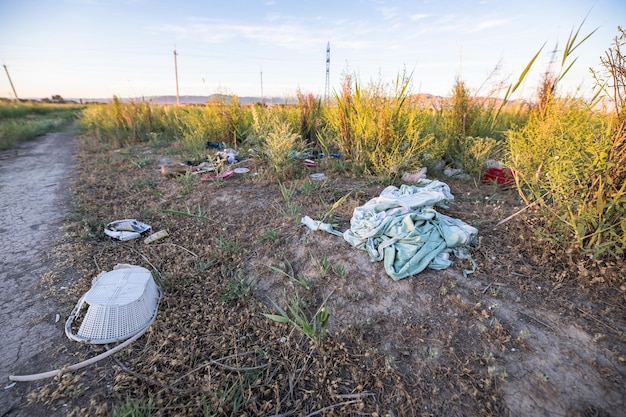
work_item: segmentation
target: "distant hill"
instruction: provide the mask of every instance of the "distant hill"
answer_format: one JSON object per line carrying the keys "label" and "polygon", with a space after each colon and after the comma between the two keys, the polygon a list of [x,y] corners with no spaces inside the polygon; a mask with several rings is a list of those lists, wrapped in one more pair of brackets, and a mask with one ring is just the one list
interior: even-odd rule
{"label": "distant hill", "polygon": [[[452,97],[447,97],[421,93],[412,95],[408,97],[408,102],[420,108],[430,108],[434,110],[438,110],[444,108],[449,108],[452,104]],[[207,96],[184,95],[179,97],[181,104],[190,105],[203,105],[207,103],[230,103],[233,95],[215,94]],[[238,96],[240,105],[248,105],[262,102],[267,105],[297,104],[297,99],[294,97],[287,98],[283,97],[266,97],[262,98],[257,96]],[[163,96],[153,96],[130,98],[122,98],[121,100],[125,102],[131,102],[144,101],[155,104],[166,105],[172,105],[176,104],[176,96],[172,95],[167,95]],[[486,97],[474,97],[486,106],[493,105],[497,107],[501,104],[502,99]],[[505,107],[511,108],[530,104],[524,100],[510,100]],[[111,97],[107,99],[84,99],[80,101],[85,103],[92,102],[105,103],[111,101]]]}
{"label": "distant hill", "polygon": [[[233,96],[218,94],[213,94],[209,96],[180,96],[179,99],[181,104],[205,104],[209,102],[216,102],[229,103]],[[264,103],[268,105],[281,104],[290,104],[297,103],[296,99],[292,99],[281,97],[252,97],[247,96],[243,97],[238,97],[240,104],[244,105],[256,103]],[[144,100],[157,104],[176,104],[176,96],[154,96],[150,97],[144,97]]]}

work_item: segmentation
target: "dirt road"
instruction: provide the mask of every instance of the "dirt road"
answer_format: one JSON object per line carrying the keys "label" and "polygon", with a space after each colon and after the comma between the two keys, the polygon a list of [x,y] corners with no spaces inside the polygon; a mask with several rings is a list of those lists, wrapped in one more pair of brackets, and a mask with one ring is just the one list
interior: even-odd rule
{"label": "dirt road", "polygon": [[[57,320],[57,314],[63,315],[54,299],[46,299],[42,290],[38,285],[52,265],[49,255],[54,240],[59,234],[60,226],[69,209],[69,179],[72,168],[75,131],[71,128],[63,132],[50,134],[20,145],[12,151],[0,154],[0,316],[2,324],[0,328],[0,377],[2,381],[0,388],[0,416],[22,416],[31,415],[25,406],[28,384],[20,383],[12,385],[7,376],[13,374],[27,374],[48,371],[52,355],[64,344],[63,319]],[[47,410],[47,416],[64,415],[64,410]]]}

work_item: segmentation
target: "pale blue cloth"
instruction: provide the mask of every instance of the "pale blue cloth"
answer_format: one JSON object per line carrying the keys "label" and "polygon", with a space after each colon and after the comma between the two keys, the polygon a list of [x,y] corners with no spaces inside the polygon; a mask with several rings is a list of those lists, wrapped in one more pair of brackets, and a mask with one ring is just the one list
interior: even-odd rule
{"label": "pale blue cloth", "polygon": [[[380,195],[354,210],[350,228],[343,233],[343,238],[352,246],[366,251],[372,261],[384,260],[384,266],[387,273],[392,279],[397,280],[419,273],[427,267],[437,270],[444,269],[450,266],[449,253],[453,252],[457,257],[468,258],[470,248],[477,246],[477,229],[459,220],[438,213],[433,207],[443,205],[454,198],[447,184],[439,181],[424,180],[417,186],[403,185],[399,188],[392,186],[386,188]],[[331,226],[306,217],[301,221],[313,230],[324,230],[330,233],[339,234]]]}

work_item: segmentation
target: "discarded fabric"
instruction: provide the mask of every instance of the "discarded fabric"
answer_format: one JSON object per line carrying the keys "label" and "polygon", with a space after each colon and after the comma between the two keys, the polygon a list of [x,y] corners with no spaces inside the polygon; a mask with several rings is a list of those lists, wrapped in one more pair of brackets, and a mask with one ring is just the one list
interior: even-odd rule
{"label": "discarded fabric", "polygon": [[115,239],[126,241],[138,238],[146,231],[151,230],[151,226],[133,219],[125,219],[112,222],[107,225],[104,230],[105,234]]}
{"label": "discarded fabric", "polygon": [[[386,272],[395,281],[417,274],[428,267],[435,270],[444,269],[450,266],[449,253],[461,258],[469,258],[469,249],[477,245],[477,229],[457,219],[438,213],[433,207],[446,207],[446,202],[454,199],[447,184],[439,181],[423,180],[417,186],[403,185],[399,188],[392,186],[385,188],[379,196],[354,209],[351,225],[342,235],[347,242],[355,247],[366,251],[373,262],[383,260]],[[303,218],[302,223],[313,230],[323,230],[337,235],[330,225]]]}

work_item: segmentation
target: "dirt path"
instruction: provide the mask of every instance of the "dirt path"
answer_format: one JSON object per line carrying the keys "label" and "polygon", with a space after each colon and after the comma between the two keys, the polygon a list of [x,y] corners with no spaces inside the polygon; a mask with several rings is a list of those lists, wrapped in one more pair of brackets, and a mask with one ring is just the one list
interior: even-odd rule
{"label": "dirt path", "polygon": [[[48,371],[53,353],[64,343],[63,320],[57,320],[57,314],[63,316],[55,300],[44,298],[45,291],[36,287],[52,266],[49,255],[54,240],[69,209],[69,174],[72,169],[75,131],[71,128],[64,132],[49,134],[37,139],[20,145],[17,149],[0,155],[0,315],[2,322],[0,329],[0,377],[2,381],[0,396],[0,416],[28,416],[31,412],[23,409],[26,388],[17,384],[13,387],[7,377],[11,374],[26,374]],[[49,410],[48,415],[56,415],[55,410]],[[66,414],[58,410],[59,415]]]}

